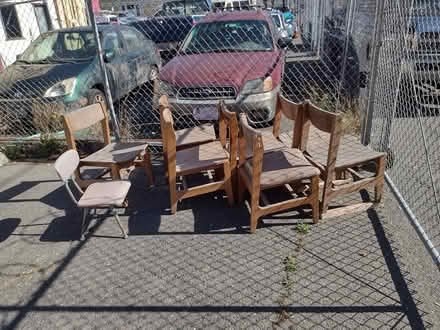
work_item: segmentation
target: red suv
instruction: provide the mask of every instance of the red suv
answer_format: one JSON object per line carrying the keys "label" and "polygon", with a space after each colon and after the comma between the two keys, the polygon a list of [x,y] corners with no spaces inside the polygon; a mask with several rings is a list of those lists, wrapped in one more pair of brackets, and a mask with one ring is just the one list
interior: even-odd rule
{"label": "red suv", "polygon": [[247,113],[249,120],[255,124],[266,123],[273,119],[283,74],[285,61],[283,49],[286,45],[287,40],[280,38],[277,29],[273,24],[270,14],[261,10],[226,12],[208,15],[191,29],[179,50],[177,56],[164,66],[160,74],[161,86],[161,92],[168,95],[170,103],[176,112],[182,115],[191,115],[198,120],[217,120],[216,104],[221,99],[236,112],[243,111]]}

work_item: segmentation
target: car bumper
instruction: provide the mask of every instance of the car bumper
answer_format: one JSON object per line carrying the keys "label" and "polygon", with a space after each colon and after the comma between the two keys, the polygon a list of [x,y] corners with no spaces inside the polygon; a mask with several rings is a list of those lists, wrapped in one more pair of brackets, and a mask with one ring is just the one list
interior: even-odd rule
{"label": "car bumper", "polygon": [[182,116],[189,116],[193,117],[193,110],[195,107],[217,105],[220,100],[223,100],[230,110],[239,113],[244,111],[247,115],[250,123],[257,124],[270,122],[274,117],[277,103],[277,98],[280,88],[279,86],[269,92],[261,93],[260,94],[240,95],[235,99],[216,99],[209,100],[187,99],[183,99],[169,96],[168,102],[177,113]]}

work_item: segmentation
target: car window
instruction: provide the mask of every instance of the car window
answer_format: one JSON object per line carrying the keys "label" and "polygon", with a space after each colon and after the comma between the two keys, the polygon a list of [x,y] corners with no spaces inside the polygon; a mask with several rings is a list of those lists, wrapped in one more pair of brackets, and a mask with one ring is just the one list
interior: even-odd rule
{"label": "car window", "polygon": [[139,48],[140,48],[139,43],[140,45],[141,40],[139,40],[137,32],[130,29],[123,29],[122,28],[121,33],[125,41],[125,43],[127,47],[127,51],[130,52],[134,51]]}
{"label": "car window", "polygon": [[120,39],[116,31],[111,31],[113,32],[106,33],[104,37],[103,44],[103,50],[106,51],[110,51],[121,52],[122,48],[122,44]]}
{"label": "car window", "polygon": [[242,20],[238,21],[221,21],[205,23],[200,23],[194,26],[190,34],[183,45],[182,50],[185,53],[227,52],[269,51],[273,49],[273,42],[270,30],[267,22],[258,20]]}

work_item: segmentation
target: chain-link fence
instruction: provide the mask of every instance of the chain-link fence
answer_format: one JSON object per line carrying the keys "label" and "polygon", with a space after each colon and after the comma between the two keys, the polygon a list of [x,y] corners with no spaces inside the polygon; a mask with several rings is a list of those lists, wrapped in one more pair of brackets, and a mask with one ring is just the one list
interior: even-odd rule
{"label": "chain-link fence", "polygon": [[399,196],[402,206],[410,216],[417,230],[440,265],[440,259],[437,252],[440,245],[440,201],[439,197],[440,189],[438,141],[440,137],[440,121],[439,117],[440,99],[440,7],[439,1],[429,0],[409,0],[396,2],[385,0],[381,12],[379,30],[380,41],[377,45],[377,62],[374,92],[371,99],[370,117],[366,127],[366,138],[370,137],[370,144],[378,149],[388,151],[389,158],[388,180]]}
{"label": "chain-link fence", "polygon": [[[11,141],[35,139],[47,141],[47,137],[64,140],[61,114],[91,103],[112,98],[110,106],[114,134],[124,139],[160,139],[158,100],[162,93],[168,95],[177,128],[190,127],[206,122],[216,126],[216,104],[222,99],[234,111],[246,113],[251,124],[264,130],[272,125],[278,91],[294,101],[310,99],[326,110],[343,112],[345,133],[360,136],[361,121],[364,125],[363,136],[367,141],[371,132],[371,145],[375,148],[389,151],[389,176],[436,246],[439,240],[439,180],[438,175],[439,161],[436,145],[440,132],[438,123],[440,19],[438,2],[426,0],[385,1],[373,0],[320,0],[248,1],[169,0],[157,1],[113,0],[89,1],[95,15],[87,11],[87,1],[81,0],[11,1],[1,3],[0,52],[5,67],[0,75],[0,139]],[[95,140],[100,137],[95,129],[79,134],[80,140]],[[97,39],[103,50],[103,61],[97,55]],[[99,38],[95,37],[91,21],[98,24]],[[103,76],[102,65],[106,68],[108,79]],[[282,124],[282,129],[291,133],[291,128]]]}
{"label": "chain-link fence", "polygon": [[[101,8],[95,16],[99,27],[111,94],[114,103],[116,116],[123,138],[159,138],[158,95],[167,94],[176,116],[175,121],[179,127],[188,127],[216,119],[215,104],[222,98],[233,110],[246,112],[251,123],[260,128],[271,126],[277,95],[280,90],[295,101],[311,98],[330,110],[334,106],[357,103],[363,86],[361,76],[365,68],[358,58],[356,46],[351,37],[354,14],[357,10],[355,1],[278,1],[218,2],[213,3],[203,0],[183,1],[145,2],[101,0]],[[88,16],[85,3],[79,0],[44,2],[44,10],[39,12],[40,1],[11,2],[2,6],[2,20],[8,22],[5,39],[6,65],[1,81],[1,136],[27,138],[47,133],[61,133],[60,114],[105,98],[105,83],[95,51],[96,47],[91,27],[77,28],[86,25]],[[38,38],[39,33],[65,26],[72,30],[60,32],[52,31]],[[17,42],[15,33],[21,33],[24,39]],[[210,13],[205,24],[196,24]],[[12,32],[14,23],[18,32]]]}

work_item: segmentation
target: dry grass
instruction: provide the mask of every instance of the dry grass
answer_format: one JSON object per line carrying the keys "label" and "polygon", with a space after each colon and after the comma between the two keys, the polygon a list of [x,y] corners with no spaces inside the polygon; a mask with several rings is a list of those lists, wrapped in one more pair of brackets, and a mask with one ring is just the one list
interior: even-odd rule
{"label": "dry grass", "polygon": [[343,99],[338,103],[335,97],[326,93],[324,93],[318,89],[311,89],[310,100],[316,105],[324,110],[331,112],[335,112],[340,113],[343,117],[343,126],[344,134],[356,136],[360,137],[361,129],[361,125],[360,108],[358,100],[348,99]]}

